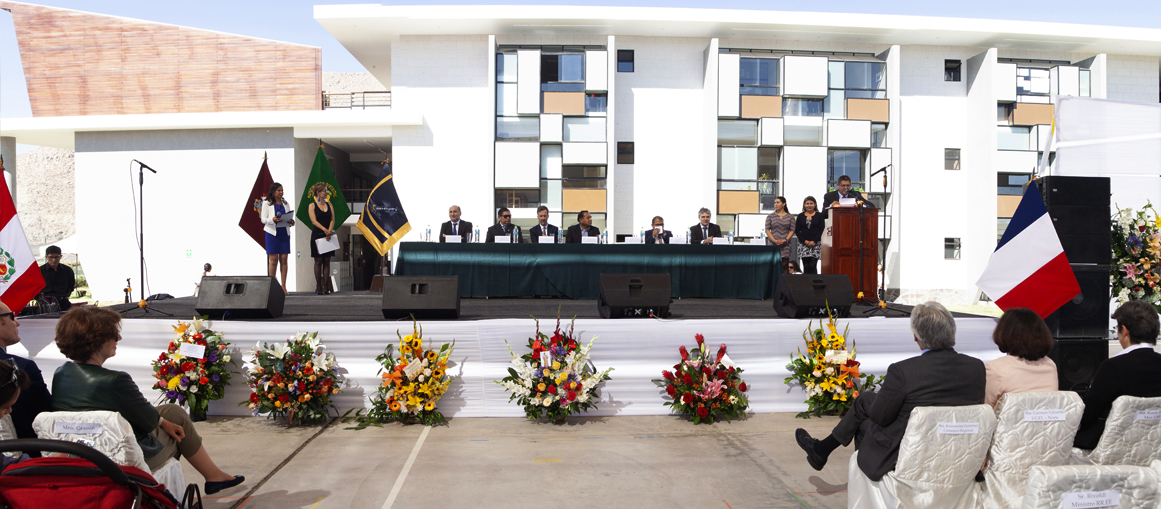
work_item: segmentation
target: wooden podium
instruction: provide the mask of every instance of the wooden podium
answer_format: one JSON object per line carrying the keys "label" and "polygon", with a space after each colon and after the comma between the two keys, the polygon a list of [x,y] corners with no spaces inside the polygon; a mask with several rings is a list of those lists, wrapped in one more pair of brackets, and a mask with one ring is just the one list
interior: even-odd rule
{"label": "wooden podium", "polygon": [[[844,274],[849,277],[857,299],[859,292],[863,292],[865,298],[877,302],[878,270],[878,219],[879,209],[870,207],[858,208],[853,207],[845,208],[836,207],[829,210],[822,239],[822,256],[820,274]],[[862,239],[862,282],[860,285],[860,234]]]}

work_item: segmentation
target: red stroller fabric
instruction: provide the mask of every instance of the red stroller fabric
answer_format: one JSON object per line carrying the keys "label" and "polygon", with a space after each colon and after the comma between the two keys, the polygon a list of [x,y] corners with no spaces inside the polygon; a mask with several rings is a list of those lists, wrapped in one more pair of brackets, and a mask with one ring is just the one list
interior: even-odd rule
{"label": "red stroller fabric", "polygon": [[177,503],[171,499],[164,486],[157,483],[150,474],[131,466],[119,466],[131,480],[130,486],[117,484],[91,462],[82,458],[60,457],[30,459],[10,466],[0,474],[0,501],[15,509],[55,509],[66,508],[89,509],[121,509],[135,507],[135,500],[140,499],[140,508],[177,509]]}

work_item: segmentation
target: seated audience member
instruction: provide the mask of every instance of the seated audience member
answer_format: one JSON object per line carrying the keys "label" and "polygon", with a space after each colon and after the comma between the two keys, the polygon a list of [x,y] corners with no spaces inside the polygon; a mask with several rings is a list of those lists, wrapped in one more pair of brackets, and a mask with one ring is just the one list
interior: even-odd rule
{"label": "seated audience member", "polygon": [[45,257],[47,264],[39,266],[45,282],[45,286],[40,294],[44,296],[52,297],[60,304],[60,311],[67,311],[71,306],[69,299],[76,286],[74,271],[68,266],[60,263],[63,255],[59,247],[53,245],[47,247]]}
{"label": "seated audience member", "polygon": [[56,370],[53,380],[53,408],[57,411],[116,411],[131,424],[150,470],[157,469],[170,458],[183,457],[205,478],[205,493],[210,494],[241,484],[245,477],[229,475],[217,467],[202,444],[202,440],[188,414],[178,405],[166,404],[155,407],[148,402],[127,373],[107,369],[101,366],[116,353],[120,335],[120,315],[106,308],[81,307],[65,314],[57,324],[55,341],[61,352],[70,360]]}
{"label": "seated audience member", "polygon": [[1098,443],[1113,402],[1118,396],[1161,397],[1161,355],[1155,351],[1160,325],[1157,311],[1148,303],[1138,300],[1131,300],[1122,305],[1111,315],[1116,322],[1117,339],[1124,349],[1101,364],[1083,397],[1085,406],[1079,429],[1074,441],[1074,446],[1083,449],[1094,449]]}
{"label": "seated audience member", "polygon": [[497,236],[510,236],[513,238],[512,243],[522,243],[523,239],[519,232],[519,228],[511,224],[511,212],[507,207],[501,207],[498,213],[498,223],[488,228],[485,243],[494,243]]}
{"label": "seated audience member", "polygon": [[807,454],[808,463],[817,471],[823,468],[831,452],[841,445],[846,446],[854,439],[859,450],[858,467],[873,481],[878,481],[894,468],[912,408],[923,406],[959,406],[983,403],[985,391],[985,368],[980,360],[954,351],[956,323],[947,309],[934,301],[916,306],[912,311],[910,321],[914,339],[922,353],[915,357],[891,364],[888,368],[885,381],[879,391],[860,394],[829,436],[822,440],[813,439],[804,429],[797,429],[795,435],[797,443]]}
{"label": "seated audience member", "polygon": [[[0,419],[14,411],[14,407],[30,384],[30,380],[27,374],[8,362],[0,362]],[[28,459],[29,454],[23,454],[18,458],[11,458],[6,455],[0,455],[2,462],[1,470],[11,464]]]}
{"label": "seated audience member", "polygon": [[552,225],[548,223],[549,213],[548,206],[540,205],[537,209],[538,224],[534,226],[530,229],[530,238],[532,243],[539,243],[542,236],[548,236],[553,238],[552,243],[556,243],[559,230],[557,226]]}
{"label": "seated audience member", "polygon": [[461,219],[461,208],[457,205],[452,205],[449,209],[449,221],[444,222],[441,226],[439,243],[445,243],[448,236],[457,236],[461,237],[461,243],[467,243],[471,239],[472,231],[472,223]]}
{"label": "seated audience member", "polygon": [[600,233],[599,228],[592,226],[592,216],[587,210],[578,213],[578,224],[570,226],[566,232],[565,243],[582,243],[582,237],[599,237]]}
{"label": "seated audience member", "polygon": [[[40,370],[34,361],[10,354],[6,350],[21,341],[18,332],[19,322],[15,320],[15,314],[5,305],[0,302],[0,359],[14,366],[27,378],[28,383],[24,385],[19,398],[10,408],[13,424],[18,438],[38,438],[31,425],[39,413],[52,411],[51,397]],[[0,383],[6,380],[0,376]],[[0,398],[0,402],[6,401]]]}
{"label": "seated audience member", "polygon": [[652,228],[645,236],[645,244],[670,244],[672,236],[672,232],[664,229],[664,219],[660,216],[655,216],[652,220]]}
{"label": "seated audience member", "polygon": [[699,223],[690,227],[690,244],[712,244],[713,238],[722,236],[720,226],[710,222],[711,217],[711,213],[709,209],[704,207],[699,210]]}
{"label": "seated audience member", "polygon": [[1026,308],[1012,308],[1003,313],[993,332],[993,340],[1000,351],[1008,355],[985,363],[987,379],[985,402],[995,408],[1004,394],[1021,392],[1056,391],[1059,385],[1055,363],[1047,356],[1054,346],[1054,340],[1048,327],[1036,312]]}

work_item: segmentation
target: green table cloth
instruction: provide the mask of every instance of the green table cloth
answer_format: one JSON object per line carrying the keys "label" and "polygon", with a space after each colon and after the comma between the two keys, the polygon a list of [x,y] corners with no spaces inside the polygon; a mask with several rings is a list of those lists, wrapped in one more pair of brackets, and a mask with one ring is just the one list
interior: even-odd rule
{"label": "green table cloth", "polygon": [[738,298],[761,299],[771,298],[781,270],[781,255],[775,246],[753,245],[670,245],[502,244],[447,244],[403,241],[399,246],[396,275],[458,275],[461,297],[561,296],[586,300],[597,299],[600,273],[667,273],[671,275],[672,298]]}

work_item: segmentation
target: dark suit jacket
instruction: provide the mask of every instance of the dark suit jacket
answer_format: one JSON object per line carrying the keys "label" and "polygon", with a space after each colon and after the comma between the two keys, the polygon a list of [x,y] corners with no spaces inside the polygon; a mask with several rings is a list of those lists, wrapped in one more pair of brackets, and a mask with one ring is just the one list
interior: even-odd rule
{"label": "dark suit jacket", "polygon": [[[485,243],[494,243],[495,236],[502,236],[511,234],[516,227],[515,225],[509,225],[506,229],[498,223],[488,228]],[[514,243],[523,243],[523,235],[521,234],[515,236]]]}
{"label": "dark suit jacket", "polygon": [[[565,243],[581,243],[581,226],[579,223],[569,227],[566,231],[565,238]],[[600,237],[600,229],[594,226],[590,226],[587,233],[587,236],[592,237]]]}
{"label": "dark suit jacket", "polygon": [[869,413],[868,420],[863,422],[863,435],[858,456],[859,467],[871,480],[878,481],[888,472],[894,469],[899,451],[899,446],[905,432],[912,409],[918,406],[959,406],[980,404],[984,402],[986,379],[985,366],[979,359],[958,353],[951,349],[929,351],[922,355],[891,364],[888,368],[885,382],[879,390]]}
{"label": "dark suit jacket", "polygon": [[[469,242],[470,236],[472,232],[472,223],[461,219],[459,222],[457,234],[462,238],[461,242],[465,243]],[[444,235],[452,235],[452,224],[450,220],[442,224],[440,231],[439,243],[445,243]]]}
{"label": "dark suit jacket", "polygon": [[[835,191],[827,192],[824,196],[822,205],[823,209],[822,211],[824,219],[828,218],[828,211],[831,204],[838,201],[840,197],[838,190]],[[875,207],[874,203],[868,200],[860,193],[852,189],[848,194],[848,196],[863,201],[865,206],[870,207]]]}
{"label": "dark suit jacket", "polygon": [[800,243],[804,241],[809,241],[820,242],[825,228],[825,217],[820,213],[816,212],[811,221],[811,225],[808,229],[806,225],[807,218],[804,213],[799,213],[796,218],[795,229],[795,236],[798,237]]}
{"label": "dark suit jacket", "polygon": [[1094,449],[1098,443],[1105,426],[1105,421],[1116,398],[1124,395],[1142,397],[1161,397],[1161,354],[1149,349],[1138,349],[1109,359],[1101,363],[1083,399],[1085,406],[1078,432],[1074,441],[1074,446],[1083,449]]}
{"label": "dark suit jacket", "polygon": [[543,232],[539,223],[530,229],[530,235],[531,243],[539,243],[539,236],[550,236],[554,237],[553,243],[555,243],[555,238],[558,234],[559,230],[556,226],[549,224],[547,225],[546,232]]}
{"label": "dark suit jacket", "polygon": [[657,240],[659,240],[661,244],[670,244],[671,239],[673,235],[671,231],[665,229],[660,239],[655,239],[653,234],[653,230],[651,229],[645,232],[645,244],[652,244],[657,243]]}
{"label": "dark suit jacket", "polygon": [[66,362],[55,371],[53,383],[53,410],[58,411],[80,412],[85,411],[116,411],[129,422],[146,459],[150,458],[161,452],[163,445],[152,433],[158,426],[160,413],[142,394],[130,376],[124,372],[115,371],[93,365]]}
{"label": "dark suit jacket", "polygon": [[[701,243],[704,239],[702,232],[702,225],[699,223],[690,227],[690,244],[696,245]],[[714,223],[709,223],[709,237],[722,237],[720,226]]]}
{"label": "dark suit jacket", "polygon": [[33,439],[38,438],[32,427],[33,420],[40,412],[52,412],[52,399],[41,372],[34,361],[17,356],[11,355],[0,348],[0,360],[11,361],[17,368],[27,374],[31,383],[27,389],[22,390],[16,402],[12,407],[11,416],[18,438],[27,438]]}

